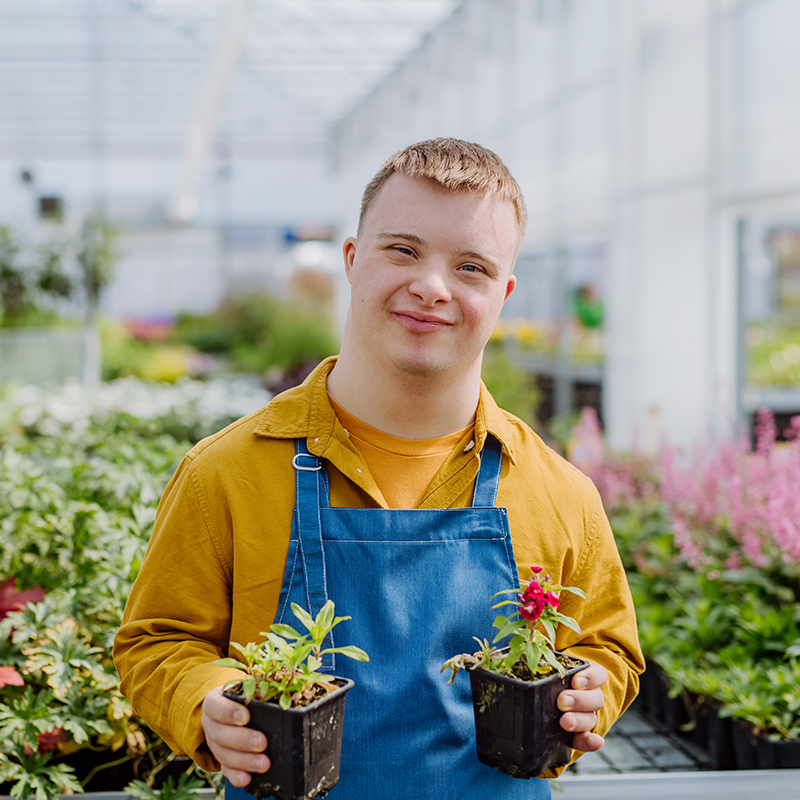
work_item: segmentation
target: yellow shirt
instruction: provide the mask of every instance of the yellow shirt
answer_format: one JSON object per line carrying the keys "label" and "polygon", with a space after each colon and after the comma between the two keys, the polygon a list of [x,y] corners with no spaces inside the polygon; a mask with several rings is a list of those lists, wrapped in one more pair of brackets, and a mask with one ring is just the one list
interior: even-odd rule
{"label": "yellow shirt", "polygon": [[474,424],[446,436],[420,440],[412,440],[396,437],[372,427],[352,415],[328,395],[329,402],[350,440],[355,443],[378,487],[379,497],[388,508],[414,509],[419,507],[433,479],[456,446],[470,448],[474,446],[473,434]]}
{"label": "yellow shirt", "polygon": [[[214,666],[212,660],[228,655],[229,643],[257,641],[274,619],[282,584],[295,501],[294,439],[305,438],[310,452],[325,460],[333,506],[385,507],[385,502],[361,454],[347,435],[328,401],[326,381],[335,359],[327,359],[299,386],[276,397],[269,405],[197,444],[181,463],[164,492],[145,560],[127,603],[123,623],[115,638],[114,659],[121,678],[121,690],[144,720],[175,752],[189,754],[204,769],[220,769],[205,745],[200,722],[203,698],[211,689],[242,676],[240,671]],[[503,444],[503,460],[497,505],[507,508],[509,527],[521,577],[530,565],[542,565],[557,584],[581,587],[589,598],[586,602],[570,594],[562,597],[561,611],[579,620],[581,635],[561,625],[556,646],[604,666],[610,675],[595,730],[603,736],[635,696],[644,663],[638,643],[633,605],[620,559],[598,494],[589,479],[546,446],[526,424],[500,409],[482,385],[474,432],[475,447],[454,449],[444,461],[420,504],[421,509],[469,507],[484,440],[490,431]]]}

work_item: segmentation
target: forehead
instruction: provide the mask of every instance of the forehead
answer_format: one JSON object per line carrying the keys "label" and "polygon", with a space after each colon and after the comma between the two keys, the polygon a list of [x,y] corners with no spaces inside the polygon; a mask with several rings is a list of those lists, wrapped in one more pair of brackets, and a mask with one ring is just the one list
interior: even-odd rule
{"label": "forehead", "polygon": [[451,237],[466,237],[486,245],[515,253],[518,228],[515,208],[512,203],[493,194],[483,195],[467,188],[449,190],[428,178],[413,178],[400,174],[394,174],[386,182],[374,200],[365,218],[363,235],[368,236],[388,232],[407,233],[440,239]]}

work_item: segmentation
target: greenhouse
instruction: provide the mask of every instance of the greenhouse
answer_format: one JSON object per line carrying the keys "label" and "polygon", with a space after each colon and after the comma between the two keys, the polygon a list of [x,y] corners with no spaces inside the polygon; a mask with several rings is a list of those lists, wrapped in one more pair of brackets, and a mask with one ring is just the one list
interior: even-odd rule
{"label": "greenhouse", "polygon": [[[97,0],[4,0],[0,16],[0,795],[45,800],[81,792],[101,800],[245,800],[249,778],[264,773],[263,797],[517,797],[800,800],[800,152],[798,0]],[[241,746],[233,702],[304,714],[340,692],[348,710],[329,744],[316,724],[301,752],[326,775],[288,790],[275,729]],[[563,682],[547,704],[555,733],[501,719],[500,696],[547,673]],[[540,743],[551,735],[563,743],[534,768],[500,755],[501,741]],[[497,673],[501,688],[476,688],[483,674]]]}

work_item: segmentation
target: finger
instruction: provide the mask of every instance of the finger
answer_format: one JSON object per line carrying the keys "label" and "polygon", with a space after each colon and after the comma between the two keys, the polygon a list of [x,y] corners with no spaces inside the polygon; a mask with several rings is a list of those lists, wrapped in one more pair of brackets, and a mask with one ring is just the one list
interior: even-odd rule
{"label": "finger", "polygon": [[591,664],[588,668],[574,675],[571,684],[572,688],[578,690],[599,688],[607,683],[608,677],[605,668],[598,664]]}
{"label": "finger", "polygon": [[599,750],[604,744],[604,738],[597,733],[587,732],[583,732],[575,734],[573,741],[573,748],[581,752],[593,752]]}
{"label": "finger", "polygon": [[217,687],[205,697],[202,707],[204,715],[221,723],[244,726],[249,722],[250,716],[247,707],[223,696],[221,687]]}
{"label": "finger", "polygon": [[201,724],[205,733],[207,744],[212,748],[231,750],[248,754],[263,753],[267,745],[267,738],[262,732],[249,728],[219,722],[203,714],[201,718]]}
{"label": "finger", "polygon": [[594,728],[597,723],[597,716],[595,712],[587,713],[576,713],[570,712],[562,715],[560,722],[561,727],[567,731],[577,733],[589,732]]}
{"label": "finger", "polygon": [[575,712],[595,712],[600,710],[604,704],[604,696],[601,689],[597,688],[575,691],[577,690],[566,690],[561,692],[558,696],[557,705],[560,710],[564,712],[572,711]]}

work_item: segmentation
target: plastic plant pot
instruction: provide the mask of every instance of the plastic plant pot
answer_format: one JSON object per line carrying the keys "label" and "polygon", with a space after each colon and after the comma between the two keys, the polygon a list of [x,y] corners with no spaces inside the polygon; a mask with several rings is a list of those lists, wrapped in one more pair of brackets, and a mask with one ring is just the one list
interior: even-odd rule
{"label": "plastic plant pot", "polygon": [[773,740],[761,733],[757,739],[756,750],[756,764],[759,769],[800,769],[800,739],[790,740]]}
{"label": "plastic plant pot", "polygon": [[252,700],[247,704],[243,697],[225,691],[225,696],[248,707],[251,716],[248,727],[263,731],[268,741],[266,753],[271,761],[271,768],[264,774],[254,774],[246,790],[258,798],[267,797],[279,800],[311,800],[319,795],[323,795],[338,783],[346,693],[354,684],[351,679],[333,678],[338,688],[307,706],[283,710],[275,703]]}
{"label": "plastic plant pot", "polygon": [[479,761],[515,778],[532,778],[540,775],[549,769],[566,766],[571,759],[573,734],[560,727],[561,712],[557,707],[557,698],[562,691],[571,687],[572,676],[589,666],[589,662],[570,656],[578,665],[568,669],[563,677],[555,674],[529,682],[489,672],[479,667],[469,671],[475,720],[477,753]]}

